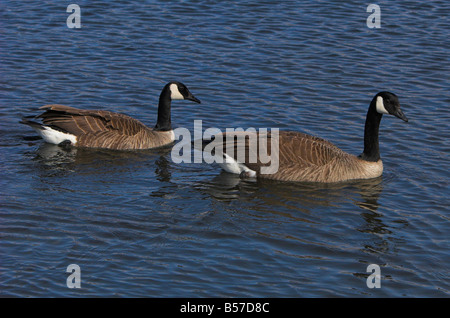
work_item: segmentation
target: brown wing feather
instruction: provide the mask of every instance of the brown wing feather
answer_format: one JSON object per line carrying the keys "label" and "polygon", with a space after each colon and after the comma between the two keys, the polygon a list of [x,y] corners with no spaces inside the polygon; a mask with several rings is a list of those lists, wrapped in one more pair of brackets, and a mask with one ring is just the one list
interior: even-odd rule
{"label": "brown wing feather", "polygon": [[54,127],[77,136],[77,146],[98,148],[121,149],[144,149],[162,146],[171,142],[169,133],[156,131],[149,128],[139,121],[126,115],[100,110],[84,110],[62,105],[47,105],[40,108],[46,111],[38,117],[42,118],[44,124]]}
{"label": "brown wing feather", "polygon": [[[308,165],[321,165],[325,164],[337,155],[347,154],[327,140],[317,137],[298,132],[279,131],[279,156],[280,163],[294,163]],[[238,152],[245,153],[245,162],[250,164],[249,159],[251,155],[256,155],[259,162],[258,150],[252,146],[251,138],[254,136],[259,139],[263,134],[257,132],[253,133],[245,132],[222,133],[223,148],[227,154],[233,152],[233,158],[237,159]],[[258,143],[258,147],[267,147],[268,156],[271,156],[272,135],[269,131],[265,136],[267,136],[267,143]],[[232,135],[237,136],[230,145],[227,141],[227,136]],[[239,138],[244,136],[248,138]],[[231,146],[233,149],[231,152]]]}
{"label": "brown wing feather", "polygon": [[147,129],[147,127],[139,121],[126,115],[100,110],[84,110],[62,105],[47,105],[40,108],[47,110],[38,117],[43,119],[43,123],[47,125],[52,125],[77,136],[83,134],[97,133],[111,131],[124,135],[131,136],[136,134],[143,129]]}
{"label": "brown wing feather", "polygon": [[[227,134],[236,134],[239,136],[247,135],[260,137],[260,133],[237,132],[227,133],[223,134],[223,146],[224,152],[228,155],[232,154],[233,159],[245,164],[250,169],[257,172],[257,176],[273,179],[291,181],[321,181],[328,178],[334,169],[339,169],[339,166],[345,166],[345,162],[352,161],[355,157],[343,151],[330,142],[321,138],[298,132],[279,131],[278,171],[272,174],[260,174],[261,167],[270,165],[272,161],[270,162],[264,162],[260,160],[260,147],[267,147],[264,150],[272,160],[276,160],[276,152],[273,153],[271,148],[273,135],[269,132],[267,135],[267,142],[259,143],[257,148],[250,142],[251,138],[236,138],[231,144],[226,142],[226,138]],[[239,151],[245,154],[245,159],[242,160],[242,155],[238,158]],[[250,160],[251,156],[256,156],[258,160],[251,162]]]}

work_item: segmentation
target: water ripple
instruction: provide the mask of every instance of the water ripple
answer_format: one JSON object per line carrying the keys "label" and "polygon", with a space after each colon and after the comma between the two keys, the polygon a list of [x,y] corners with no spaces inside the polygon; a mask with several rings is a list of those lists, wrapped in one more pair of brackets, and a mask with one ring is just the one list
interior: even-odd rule
{"label": "water ripple", "polygon": [[[448,81],[448,19],[443,13],[448,6],[445,1],[378,3],[382,9],[382,29],[368,29],[366,6],[355,2],[319,1],[309,3],[269,1],[221,3],[199,0],[188,3],[163,1],[79,2],[82,12],[82,29],[67,29],[66,5],[52,0],[33,7],[27,2],[1,1],[0,116],[2,121],[0,146],[1,294],[6,296],[51,297],[107,296],[144,297],[358,297],[449,296],[448,265],[448,121],[449,86]],[[132,115],[151,126],[155,123],[159,91],[168,80],[182,80],[203,103],[197,106],[174,100],[172,118],[174,126],[192,129],[194,119],[203,119],[203,127],[275,127],[318,135],[355,154],[362,152],[364,120],[370,100],[381,89],[396,93],[409,120],[407,124],[385,115],[380,127],[380,146],[385,168],[383,176],[374,180],[334,185],[314,185],[246,181],[219,171],[217,166],[200,163],[175,165],[170,159],[170,149],[123,153],[75,149],[69,151],[41,143],[32,131],[18,124],[20,117],[37,114],[37,108],[52,102],[88,109],[107,109]],[[74,262],[82,268],[82,289],[72,290],[66,287],[66,267]],[[366,283],[368,264],[379,264],[382,272],[382,289],[368,289]]]}

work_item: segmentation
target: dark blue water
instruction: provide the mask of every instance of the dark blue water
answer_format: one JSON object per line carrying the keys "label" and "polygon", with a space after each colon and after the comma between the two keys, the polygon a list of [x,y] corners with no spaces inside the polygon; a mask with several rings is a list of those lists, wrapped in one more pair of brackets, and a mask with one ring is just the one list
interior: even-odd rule
{"label": "dark blue water", "polygon": [[[76,1],[81,9],[81,29],[71,29],[66,26],[67,6],[75,1],[2,1],[0,5],[0,120],[0,292],[1,296],[40,297],[68,296],[175,297],[446,297],[450,296],[449,261],[449,102],[449,5],[447,1],[379,1],[382,28],[371,29],[366,26],[367,5],[357,1],[265,1],[214,2],[200,1]],[[173,126],[193,129],[194,120],[203,120],[203,128],[265,127],[301,131],[329,139],[348,153],[361,153],[365,114],[371,98],[382,89],[398,94],[402,108],[410,120],[407,124],[391,116],[384,116],[380,131],[380,147],[385,169],[383,176],[374,180],[328,185],[244,181],[205,163],[173,163],[169,149],[131,152],[73,149],[68,151],[36,139],[34,131],[18,123],[21,117],[38,114],[38,107],[52,102],[87,109],[104,109],[125,113],[154,126],[159,92],[170,79],[185,83],[202,104],[174,101],[172,107]],[[66,267],[75,263],[81,268],[81,288],[68,289]],[[381,288],[369,288],[367,266],[376,263],[381,270]]]}

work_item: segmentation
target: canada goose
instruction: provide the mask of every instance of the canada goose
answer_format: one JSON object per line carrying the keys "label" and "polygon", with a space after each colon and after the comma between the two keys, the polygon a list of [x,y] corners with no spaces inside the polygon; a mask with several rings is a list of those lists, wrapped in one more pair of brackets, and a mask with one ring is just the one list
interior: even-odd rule
{"label": "canada goose", "polygon": [[153,129],[146,126],[139,121],[126,115],[102,110],[84,110],[62,105],[47,105],[39,108],[46,111],[35,118],[42,118],[43,124],[25,119],[19,122],[30,126],[47,142],[54,144],[71,145],[79,147],[98,148],[104,148],[120,150],[145,149],[160,147],[171,143],[175,140],[171,124],[171,100],[178,100],[185,99],[200,103],[200,100],[193,96],[186,86],[180,82],[172,81],[165,85],[160,95],[159,100],[157,123]]}
{"label": "canada goose", "polygon": [[[222,162],[216,160],[225,171],[241,175],[241,177],[256,177],[284,181],[325,182],[337,182],[358,179],[368,179],[380,176],[383,170],[383,165],[380,158],[378,133],[381,119],[383,114],[391,114],[407,122],[408,120],[401,110],[398,98],[395,94],[388,92],[379,92],[371,101],[366,117],[364,137],[364,152],[358,156],[346,153],[331,143],[323,139],[298,132],[286,131],[278,131],[278,143],[273,145],[271,136],[276,137],[272,131],[264,134],[267,139],[267,143],[259,141],[259,147],[267,145],[266,151],[271,157],[271,161],[277,160],[277,170],[272,173],[261,173],[261,167],[266,167],[270,164],[260,159],[260,151],[256,155],[256,150],[251,148],[249,140],[256,135],[257,139],[262,136],[262,132],[231,132],[234,136],[227,141],[227,133],[217,135],[211,140],[204,140],[202,145],[204,152],[206,145],[216,142],[213,154],[216,158],[222,157]],[[244,150],[245,156],[237,157],[240,151]],[[255,155],[256,160],[250,161],[251,154]],[[248,138],[235,138],[244,135]],[[273,146],[278,146],[278,152]],[[236,158],[245,158],[240,161]],[[233,154],[228,156],[227,152]]]}

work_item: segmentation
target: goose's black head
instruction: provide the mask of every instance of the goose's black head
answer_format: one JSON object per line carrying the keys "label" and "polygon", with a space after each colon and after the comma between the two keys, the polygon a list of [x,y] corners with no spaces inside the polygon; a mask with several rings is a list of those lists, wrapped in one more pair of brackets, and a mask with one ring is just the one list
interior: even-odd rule
{"label": "goose's black head", "polygon": [[172,130],[171,121],[171,100],[190,100],[201,104],[200,100],[195,97],[184,84],[179,82],[173,81],[165,85],[160,95],[158,109],[158,114],[157,123],[154,129],[160,131],[168,131]]}
{"label": "goose's black head", "polygon": [[389,92],[383,91],[374,96],[374,100],[376,107],[376,111],[381,114],[390,114],[395,116],[407,122],[409,121],[400,108],[399,98],[394,94]]}
{"label": "goose's black head", "polygon": [[170,93],[170,99],[173,100],[190,100],[198,103],[202,102],[194,96],[184,84],[180,82],[173,81],[168,83],[166,86],[169,89]]}

